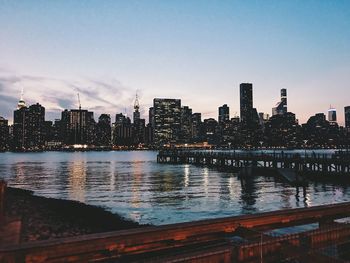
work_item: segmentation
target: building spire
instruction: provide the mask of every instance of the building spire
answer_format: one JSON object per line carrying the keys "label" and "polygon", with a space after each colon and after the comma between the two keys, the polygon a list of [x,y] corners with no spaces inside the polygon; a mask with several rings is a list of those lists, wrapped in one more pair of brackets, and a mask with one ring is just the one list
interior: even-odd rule
{"label": "building spire", "polygon": [[17,109],[22,109],[20,108],[26,107],[26,105],[24,99],[24,90],[22,86],[21,90],[21,94],[20,99],[17,105]]}
{"label": "building spire", "polygon": [[135,111],[139,111],[140,105],[139,107],[138,95],[136,90],[136,95],[134,105],[134,109]]}

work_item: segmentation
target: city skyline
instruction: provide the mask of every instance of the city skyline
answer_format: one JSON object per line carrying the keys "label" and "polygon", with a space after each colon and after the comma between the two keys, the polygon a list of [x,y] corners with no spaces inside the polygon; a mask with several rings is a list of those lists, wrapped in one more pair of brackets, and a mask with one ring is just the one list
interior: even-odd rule
{"label": "city skyline", "polygon": [[179,1],[175,3],[155,1],[140,2],[92,1],[83,3],[67,1],[54,2],[38,1],[4,1],[0,9],[0,21],[4,26],[0,33],[0,102],[0,114],[11,121],[13,106],[17,103],[21,88],[25,88],[25,99],[29,104],[45,102],[49,119],[57,118],[63,108],[77,108],[76,92],[81,93],[83,107],[98,113],[127,111],[131,116],[135,90],[140,94],[140,111],[145,117],[154,97],[181,98],[186,105],[191,105],[194,112],[202,112],[204,118],[217,117],[216,108],[226,103],[230,108],[231,116],[239,112],[239,83],[250,82],[254,84],[254,104],[258,111],[271,114],[271,108],[279,98],[279,89],[287,88],[289,111],[294,112],[301,123],[305,123],[309,117],[319,112],[326,113],[329,105],[333,105],[338,111],[338,122],[344,126],[344,107],[348,105],[350,79],[348,73],[350,68],[348,48],[350,41],[349,27],[350,23],[350,3],[346,1],[327,2],[311,1],[268,1],[263,4],[253,1],[247,2]]}
{"label": "city skyline", "polygon": [[287,111],[288,104],[287,89],[280,89],[280,100],[272,110],[272,116],[260,112],[254,107],[252,83],[240,83],[240,117],[234,116],[230,118],[229,106],[225,104],[219,107],[217,121],[213,118],[202,119],[202,113],[194,112],[190,106],[181,103],[181,99],[153,98],[153,106],[149,108],[149,120],[148,125],[139,110],[140,106],[137,92],[135,96],[133,118],[129,118],[126,114],[120,113],[115,114],[115,122],[112,123],[111,115],[104,113],[100,115],[97,123],[94,117],[94,112],[82,108],[79,92],[77,94],[78,108],[61,111],[61,119],[46,120],[45,107],[38,103],[27,106],[23,96],[23,89],[14,114],[14,120],[12,128],[8,124],[8,120],[0,117],[0,150],[10,150],[21,151],[26,150],[63,149],[67,146],[82,145],[93,147],[132,147],[162,147],[168,145],[207,144],[219,146],[250,147],[264,144],[271,147],[299,147],[307,141],[311,147],[348,147],[349,121],[349,107],[343,108],[346,116],[346,127],[338,126],[336,110],[331,107],[328,111],[328,117],[323,113],[317,113],[309,118],[306,124],[299,124],[295,114]]}
{"label": "city skyline", "polygon": [[[152,107],[152,103],[143,104],[139,102],[140,97],[136,92],[136,97],[130,98],[130,105],[126,107],[122,105],[116,108],[121,110],[109,112],[102,107],[97,105],[94,107],[81,107],[87,110],[95,112],[97,117],[98,115],[105,114],[116,115],[114,114],[122,113],[133,119],[133,114],[136,98],[138,105],[138,109],[140,109],[140,113],[144,119],[149,120],[149,108]],[[53,120],[61,118],[61,112],[68,109],[79,109],[81,98],[80,89],[76,89],[70,96],[71,103],[64,104],[68,107],[58,108],[52,111],[45,106],[46,110],[47,120]],[[309,116],[305,116],[305,121],[301,121],[297,114],[295,114],[300,124],[306,123],[310,117],[314,115],[314,114],[323,113],[329,116],[329,110],[335,110],[337,115],[337,123],[341,126],[345,126],[345,108],[349,107],[348,105],[344,105],[340,110],[330,105],[327,109],[323,111],[314,112]],[[213,118],[219,121],[218,108],[227,105],[230,118],[236,117],[240,117],[240,102],[238,102],[238,110],[233,112],[233,110],[229,108],[233,106],[225,103],[216,106],[216,110],[210,113],[193,110],[193,112],[197,112],[201,113],[203,119]],[[38,103],[43,104],[42,102],[33,100],[29,101],[25,98],[24,90],[22,88],[15,105],[6,112],[0,112],[0,116],[9,121],[9,124],[13,124],[13,111],[16,107],[19,101],[23,99],[27,106]],[[259,110],[259,106],[256,106],[257,112],[266,114],[273,117],[274,105],[273,103],[269,112],[264,112]],[[63,104],[69,101],[64,98],[55,98]],[[172,99],[169,97],[157,97],[155,98]],[[255,85],[254,90],[251,95],[252,95],[254,101]],[[250,83],[241,83],[238,87],[242,84],[252,84]],[[83,94],[90,94],[83,91]],[[91,98],[87,98],[88,102]],[[187,103],[183,103],[184,105],[188,105]],[[7,103],[12,100],[11,98]],[[150,105],[147,108],[146,105]],[[183,101],[180,97],[179,99]]]}

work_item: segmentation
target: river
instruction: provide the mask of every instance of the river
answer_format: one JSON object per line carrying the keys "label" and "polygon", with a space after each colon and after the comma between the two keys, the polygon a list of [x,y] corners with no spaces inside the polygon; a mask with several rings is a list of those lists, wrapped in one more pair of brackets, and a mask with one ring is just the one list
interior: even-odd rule
{"label": "river", "polygon": [[31,190],[37,195],[56,198],[75,200],[89,204],[101,206],[124,217],[143,223],[149,223],[157,225],[253,213],[288,208],[307,207],[317,205],[350,201],[350,189],[345,186],[317,183],[311,183],[306,187],[293,187],[272,177],[259,176],[243,179],[239,179],[235,173],[218,171],[214,169],[189,165],[180,165],[158,164],[156,160],[157,152],[149,151],[126,151],[94,152],[53,152],[31,153],[0,153],[0,177],[6,180],[10,186]]}

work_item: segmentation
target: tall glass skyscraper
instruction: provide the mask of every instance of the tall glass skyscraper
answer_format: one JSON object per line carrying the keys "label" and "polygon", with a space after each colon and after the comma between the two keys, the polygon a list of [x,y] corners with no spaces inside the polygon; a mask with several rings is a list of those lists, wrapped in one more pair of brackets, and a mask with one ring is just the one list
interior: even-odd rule
{"label": "tall glass skyscraper", "polygon": [[328,121],[333,123],[337,122],[337,118],[336,109],[331,107],[330,108],[328,111]]}
{"label": "tall glass skyscraper", "polygon": [[287,90],[285,89],[281,89],[281,99],[272,110],[272,115],[282,115],[286,113],[287,113]]}
{"label": "tall glass skyscraper", "polygon": [[168,143],[176,143],[179,138],[181,127],[181,99],[169,99],[155,98],[153,102],[154,120],[154,143],[160,145]]}
{"label": "tall glass skyscraper", "polygon": [[240,116],[241,122],[246,123],[250,122],[252,120],[253,102],[253,98],[252,89],[253,87],[251,83],[241,83],[240,86]]}

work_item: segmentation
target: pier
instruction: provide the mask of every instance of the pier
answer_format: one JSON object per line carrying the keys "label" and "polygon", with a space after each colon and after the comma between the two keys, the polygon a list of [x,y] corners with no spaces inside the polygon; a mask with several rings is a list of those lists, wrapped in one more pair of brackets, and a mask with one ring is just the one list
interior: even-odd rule
{"label": "pier", "polygon": [[273,170],[286,180],[292,183],[299,183],[304,180],[298,176],[305,173],[334,175],[350,175],[350,154],[335,154],[331,155],[321,154],[306,154],[304,155],[279,152],[278,153],[252,152],[220,151],[185,150],[161,150],[157,156],[157,163],[184,164],[205,165],[213,167],[230,169],[235,170],[244,175],[250,174],[254,169],[263,168]]}

